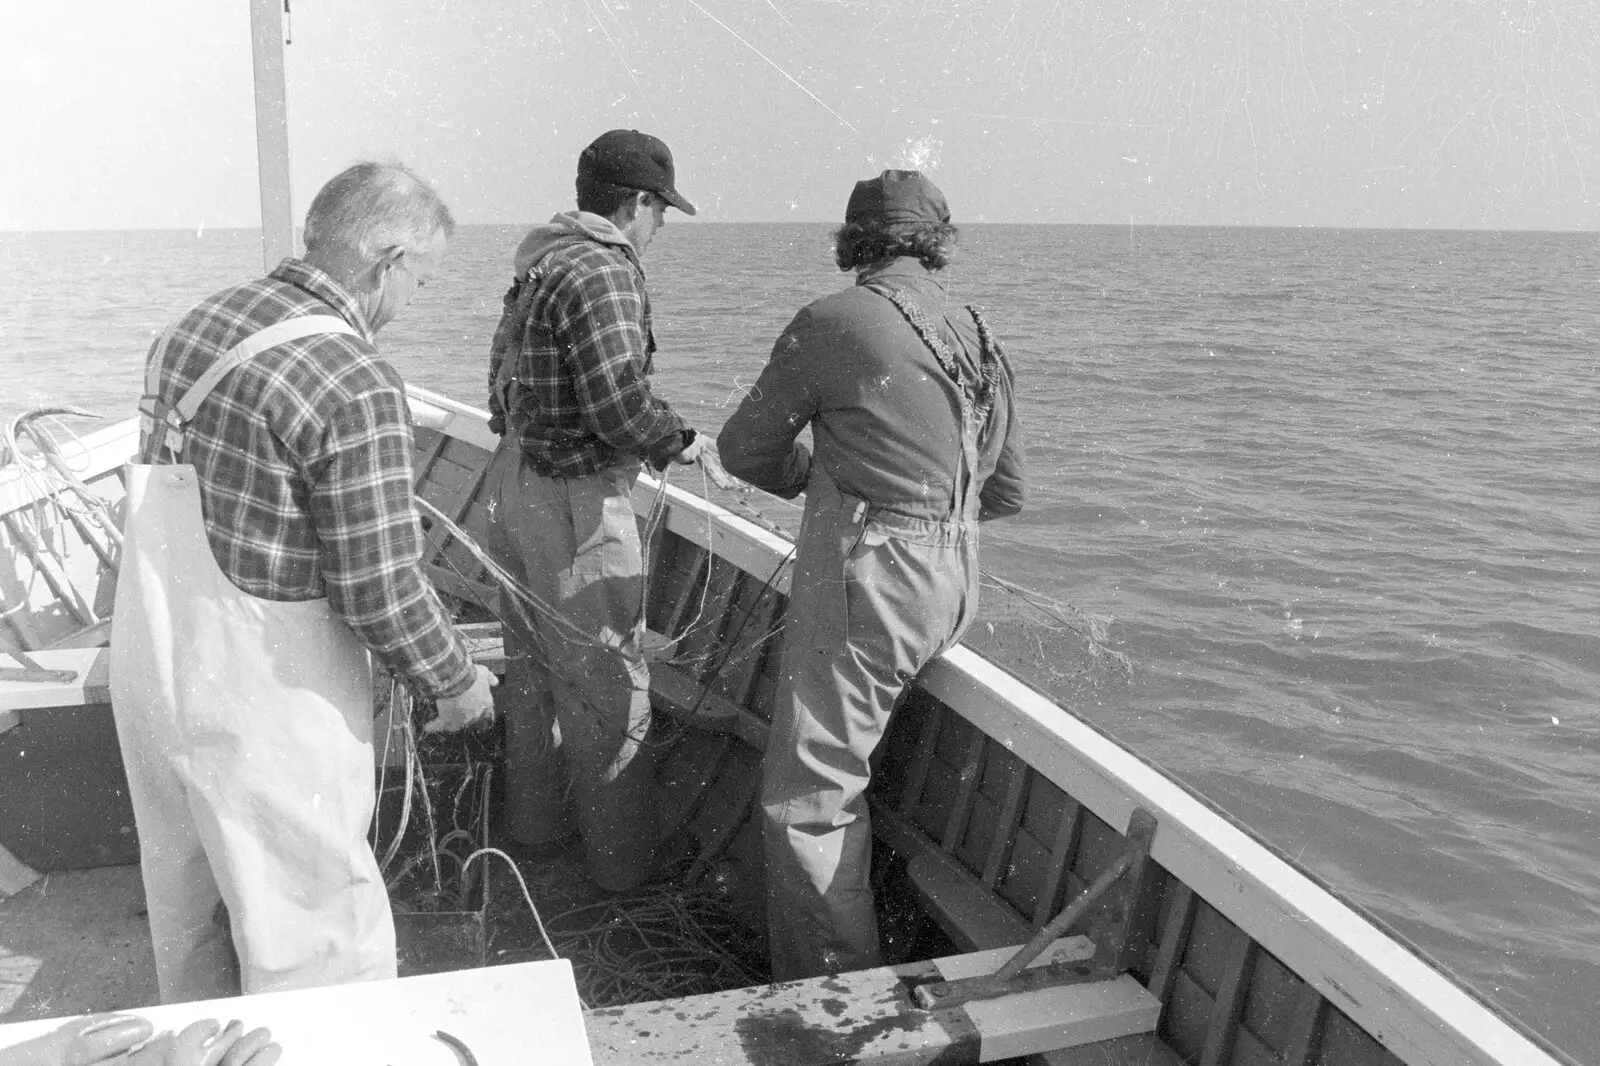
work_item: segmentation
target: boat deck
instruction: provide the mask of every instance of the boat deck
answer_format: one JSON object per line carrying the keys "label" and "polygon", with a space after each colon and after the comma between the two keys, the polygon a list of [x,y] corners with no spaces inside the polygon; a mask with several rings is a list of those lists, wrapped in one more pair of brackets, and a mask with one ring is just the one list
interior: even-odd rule
{"label": "boat deck", "polygon": [[[158,1001],[153,957],[145,918],[143,889],[136,864],[54,872],[0,902],[0,1023],[154,1006]],[[1049,1066],[1180,1066],[1182,1060],[1150,1034],[1104,1040],[1032,1058]],[[504,965],[543,957],[545,952],[519,892],[496,891],[490,910],[489,965]],[[523,868],[540,900],[569,908],[585,903],[582,881],[569,861],[559,860]],[[588,1019],[596,1062],[630,1059],[629,1055],[614,1056],[605,1049],[606,1034],[632,1022],[603,1007]],[[681,1003],[641,1009],[680,1009]],[[497,883],[502,887],[513,878],[502,875]]]}
{"label": "boat deck", "polygon": [[0,1023],[152,1005],[158,1001],[154,962],[144,910],[144,891],[136,864],[48,873],[22,891],[0,901]]}
{"label": "boat deck", "polygon": [[[142,882],[137,864],[50,872],[12,896],[0,898],[0,1023],[151,1006],[159,1002]],[[489,965],[534,961],[549,956],[511,875],[497,872],[497,888],[487,915],[490,933],[486,955]],[[558,859],[537,866],[522,865],[523,873],[547,917],[592,904],[600,898],[570,860]],[[415,965],[402,965],[402,977],[439,970],[442,963],[471,964],[463,958],[449,959],[433,955]]]}

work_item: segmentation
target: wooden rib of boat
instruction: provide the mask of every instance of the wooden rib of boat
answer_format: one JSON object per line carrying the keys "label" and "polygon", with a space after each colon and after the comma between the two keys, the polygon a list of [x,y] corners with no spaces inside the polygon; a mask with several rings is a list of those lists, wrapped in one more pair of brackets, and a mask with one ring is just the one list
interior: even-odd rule
{"label": "wooden rib of boat", "polygon": [[[1070,929],[1081,956],[1115,957],[1120,989],[1153,1005],[1140,1017],[1137,998],[1082,1010],[1122,1019],[1099,1034],[1090,1023],[1053,1044],[1007,1045],[995,1029],[1048,1031],[1093,995],[1120,995],[1108,977],[1073,1000],[1015,996],[967,1007],[966,1062],[1055,1045],[1039,1059],[1060,1066],[1090,1063],[1321,1066],[1527,1066],[1572,1061],[1472,993],[1223,814],[1050,699],[970,650],[959,647],[928,666],[896,713],[870,793],[876,842],[873,877],[883,894],[916,906],[882,920],[895,968],[794,984],[589,1012],[586,1021],[596,1062],[652,1062],[693,1054],[712,1062],[949,1061],[950,1019],[931,1022],[909,1002],[908,985],[969,975],[1025,941],[1124,854],[1136,810],[1155,816],[1147,862]],[[717,871],[760,922],[759,819],[752,816],[756,779],[778,677],[793,544],[784,538],[676,486],[641,476],[634,502],[647,536],[647,624],[667,650],[651,666],[656,711],[686,724],[677,777],[695,782],[670,798],[701,851],[686,877]],[[115,831],[130,818],[114,782],[97,797],[36,769],[53,759],[115,758],[104,673],[108,583],[88,525],[39,498],[40,479],[0,470],[0,588],[6,603],[0,638],[23,648],[34,667],[75,672],[72,680],[0,680],[0,729],[25,726],[34,755],[32,776],[20,776],[15,730],[0,737],[0,842],[17,863],[84,865],[132,861],[134,842]],[[483,480],[495,439],[482,411],[413,387],[418,495],[476,538],[484,532]],[[456,606],[468,631],[483,635],[495,587],[474,554],[440,522],[427,522],[426,572]],[[134,448],[131,420],[86,436],[72,458],[84,483],[113,500],[121,493],[117,466]],[[30,814],[69,796],[79,839],[119,842],[67,856]],[[930,926],[960,960],[931,963],[904,955]]]}

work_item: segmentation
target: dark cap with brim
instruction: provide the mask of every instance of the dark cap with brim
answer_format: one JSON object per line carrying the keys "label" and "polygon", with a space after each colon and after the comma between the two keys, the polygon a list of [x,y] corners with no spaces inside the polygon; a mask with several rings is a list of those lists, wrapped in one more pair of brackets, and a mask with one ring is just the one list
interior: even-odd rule
{"label": "dark cap with brim", "polygon": [[689,215],[697,213],[695,207],[675,189],[675,172],[671,152],[662,140],[635,130],[616,129],[606,132],[582,151],[578,165],[579,177],[658,194],[670,204]]}
{"label": "dark cap with brim", "polygon": [[950,214],[944,195],[930,180],[918,171],[886,170],[878,177],[857,182],[848,200],[845,217],[845,223],[950,223]]}

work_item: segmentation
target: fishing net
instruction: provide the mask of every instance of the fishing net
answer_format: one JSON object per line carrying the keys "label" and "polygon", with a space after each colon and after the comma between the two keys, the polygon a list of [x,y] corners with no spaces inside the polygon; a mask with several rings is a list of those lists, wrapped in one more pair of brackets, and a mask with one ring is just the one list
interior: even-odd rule
{"label": "fishing net", "polygon": [[764,962],[756,952],[738,948],[753,941],[749,930],[740,926],[714,887],[686,888],[680,885],[662,885],[651,889],[572,908],[551,918],[552,938],[557,952],[572,960],[580,996],[587,1007],[616,1006],[713,992],[763,983],[767,978]]}
{"label": "fishing net", "polygon": [[[388,710],[395,724],[380,744],[400,753],[400,765],[381,770],[379,811],[373,842],[396,911],[469,911],[475,864],[493,862],[515,879],[518,893],[498,892],[489,897],[490,964],[560,956],[571,961],[581,1000],[589,1008],[615,1006],[742,987],[765,981],[764,958],[748,920],[739,917],[723,876],[708,866],[704,851],[661,878],[622,895],[607,894],[587,878],[579,860],[570,854],[523,862],[502,850],[486,846],[475,816],[479,793],[461,770],[474,768],[501,751],[494,730],[426,736],[419,728],[433,713],[432,703],[398,681],[379,687],[380,712]],[[669,729],[668,739],[652,742],[670,746],[687,733]]]}
{"label": "fishing net", "polygon": [[466,869],[470,857],[487,842],[488,801],[496,752],[490,739],[467,733],[443,742],[419,732],[422,711],[410,690],[384,671],[387,684],[377,684],[377,721],[391,723],[378,740],[378,787],[370,838],[389,897],[397,912],[468,911],[479,906],[479,875]]}
{"label": "fishing net", "polygon": [[981,575],[981,594],[978,618],[962,642],[1051,694],[1064,699],[1086,688],[1096,688],[1109,683],[1127,683],[1133,672],[1133,660],[1111,645],[1112,616],[1085,611],[984,570]]}
{"label": "fishing net", "polygon": [[[659,881],[624,895],[601,894],[583,875],[580,863],[570,856],[520,866],[503,853],[494,853],[516,872],[525,908],[495,915],[492,962],[505,962],[557,955],[571,960],[582,1000],[588,1008],[625,1005],[741,987],[766,980],[764,937],[716,874],[718,853],[744,825],[734,818],[723,838],[703,843],[694,868],[711,876]],[[981,614],[969,631],[967,643],[1053,694],[1067,687],[1103,684],[1129,676],[1133,664],[1110,644],[1110,618],[1082,610],[985,570]],[[730,615],[730,603],[717,599],[707,568],[691,581],[687,601],[669,644],[655,649],[654,664],[669,664],[698,680],[703,700],[717,684],[734,650],[775,641],[782,627],[768,627],[765,610],[778,595],[773,583],[792,558],[791,552]],[[431,522],[440,523],[482,569],[461,577],[487,582],[502,592],[496,606],[502,627],[513,622],[526,631],[534,617],[556,618],[555,639],[590,642],[592,637],[560,622],[554,610],[492,559],[466,533],[425,500],[418,503]],[[719,491],[702,484],[703,494],[754,523],[794,539],[801,509],[761,493]],[[646,741],[670,749],[691,739],[690,715],[665,719]],[[662,526],[664,488],[644,518],[642,540],[648,547]],[[706,781],[724,777],[722,764],[700,761]],[[697,794],[678,817],[681,826],[706,799]]]}
{"label": "fishing net", "polygon": [[487,848],[471,856],[468,862],[494,857],[513,875],[520,892],[491,910],[491,963],[500,964],[559,957],[571,962],[580,999],[586,1008],[612,1007],[744,987],[767,981],[765,962],[748,925],[739,919],[717,876],[690,884],[674,880],[657,880],[623,894],[608,894],[583,877],[580,860],[569,854],[533,863],[518,863],[502,850]]}
{"label": "fishing net", "polygon": [[[962,642],[1058,699],[1068,699],[1084,690],[1130,681],[1135,666],[1130,658],[1114,647],[1111,615],[1089,612],[985,569],[980,572],[981,595],[978,615]],[[801,506],[752,489],[715,493],[715,502],[769,531],[794,539],[799,532]]]}

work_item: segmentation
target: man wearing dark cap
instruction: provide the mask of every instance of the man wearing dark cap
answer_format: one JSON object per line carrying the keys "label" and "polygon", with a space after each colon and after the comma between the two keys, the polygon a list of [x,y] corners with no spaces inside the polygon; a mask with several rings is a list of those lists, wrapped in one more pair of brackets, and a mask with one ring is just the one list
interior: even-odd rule
{"label": "man wearing dark cap", "polygon": [[[919,172],[891,170],[856,184],[834,242],[838,267],[857,271],[856,286],[804,307],[777,340],[769,363],[719,436],[719,450],[728,471],[780,497],[806,496],[785,632],[783,671],[764,763],[762,790],[773,979],[787,980],[876,966],[881,959],[870,883],[871,835],[864,793],[870,779],[870,758],[906,685],[926,663],[956,643],[977,610],[979,522],[1019,512],[1026,488],[1010,366],[979,312],[954,306],[938,276],[954,251],[957,235],[941,192]],[[815,453],[796,438],[810,424]]]}
{"label": "man wearing dark cap", "polygon": [[693,215],[695,208],[676,190],[672,155],[663,141],[637,131],[613,129],[584,149],[578,163],[576,208],[529,232],[514,255],[514,277],[492,345],[489,373],[491,424],[503,437],[486,477],[490,503],[489,551],[534,596],[535,610],[503,596],[501,615],[507,626],[507,767],[504,833],[527,853],[559,850],[571,832],[564,804],[563,766],[591,880],[612,892],[631,888],[652,872],[657,831],[653,768],[645,740],[650,718],[648,674],[642,650],[642,562],[630,491],[644,461],[655,468],[700,462],[718,484],[726,480],[712,448],[649,388],[655,345],[641,256],[664,221],[667,205]]}

